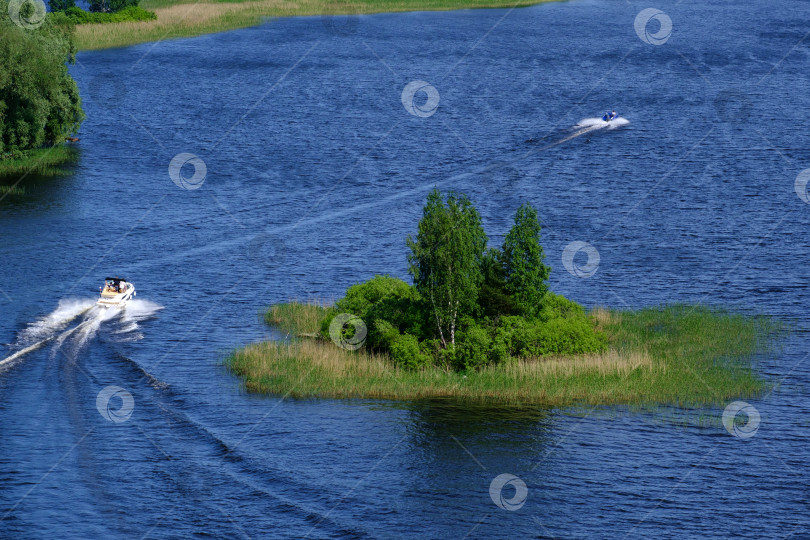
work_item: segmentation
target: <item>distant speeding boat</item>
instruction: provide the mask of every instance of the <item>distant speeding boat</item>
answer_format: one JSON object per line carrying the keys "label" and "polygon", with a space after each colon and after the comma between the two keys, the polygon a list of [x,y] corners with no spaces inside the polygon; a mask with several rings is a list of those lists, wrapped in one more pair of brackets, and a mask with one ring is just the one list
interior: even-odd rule
{"label": "distant speeding boat", "polygon": [[603,115],[602,120],[602,121],[606,122],[610,122],[618,118],[619,116],[614,110]]}
{"label": "distant speeding boat", "polygon": [[113,277],[106,277],[105,284],[101,289],[101,295],[97,302],[98,305],[102,305],[108,307],[122,307],[126,305],[128,301],[136,295],[134,285],[128,282],[125,278]]}
{"label": "distant speeding boat", "polygon": [[588,128],[589,131],[604,128],[606,128],[610,130],[626,126],[630,123],[626,118],[622,117],[614,111],[611,111],[600,117],[585,118],[579,121],[574,127],[576,129]]}

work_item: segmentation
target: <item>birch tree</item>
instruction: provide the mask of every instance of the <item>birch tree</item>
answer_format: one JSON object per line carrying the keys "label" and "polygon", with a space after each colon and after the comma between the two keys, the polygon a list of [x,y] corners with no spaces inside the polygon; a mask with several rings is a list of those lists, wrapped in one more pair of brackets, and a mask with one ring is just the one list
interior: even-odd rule
{"label": "birch tree", "polygon": [[462,317],[473,313],[477,305],[478,292],[483,280],[481,264],[486,248],[487,239],[481,224],[480,216],[466,196],[453,193],[449,193],[445,201],[438,190],[434,189],[428,196],[418,228],[416,239],[408,235],[407,244],[411,251],[409,258],[409,271],[413,277],[416,288],[428,304],[442,347],[454,346],[457,326]]}

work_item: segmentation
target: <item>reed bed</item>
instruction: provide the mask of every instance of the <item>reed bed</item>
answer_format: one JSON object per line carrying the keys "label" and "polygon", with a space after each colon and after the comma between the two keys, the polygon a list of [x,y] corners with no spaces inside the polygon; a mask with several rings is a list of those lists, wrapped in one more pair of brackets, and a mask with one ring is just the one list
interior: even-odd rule
{"label": "reed bed", "polygon": [[25,189],[17,186],[12,186],[0,185],[0,196],[9,195],[16,196],[20,196],[25,194]]}
{"label": "reed bed", "polygon": [[290,302],[271,306],[264,315],[264,319],[267,324],[273,326],[286,333],[295,335],[302,334],[313,334],[318,332],[327,308],[325,302],[315,301],[308,302]]}
{"label": "reed bed", "polygon": [[217,1],[205,0],[198,2],[163,0],[144,0],[140,6],[157,14],[157,20],[149,21],[78,25],[76,33],[77,44],[80,50],[90,50],[110,48],[224,31],[256,25],[269,18],[294,16],[367,14],[385,12],[398,12],[420,10],[444,10],[474,8],[519,7],[541,3],[549,0],[418,0],[369,0],[325,2],[321,0],[302,0],[295,2],[284,0]]}
{"label": "reed bed", "polygon": [[[66,145],[59,145],[53,147],[27,151],[15,156],[4,156],[4,159],[0,159],[0,178],[5,184],[16,182],[20,177],[33,175],[42,176],[54,176],[64,173],[63,166],[76,160],[78,156],[78,151]],[[13,194],[21,194],[24,190],[23,186],[14,187],[8,185],[0,187],[0,194],[7,191]]]}
{"label": "reed bed", "polygon": [[[725,403],[731,399],[753,397],[766,390],[770,384],[755,373],[753,359],[766,351],[781,327],[769,318],[743,316],[703,307],[671,306],[666,308],[621,312],[604,309],[591,311],[610,337],[611,345],[607,352],[589,355],[517,359],[474,372],[460,373],[436,367],[415,371],[403,370],[383,355],[361,351],[346,351],[327,341],[305,340],[287,343],[269,342],[250,345],[232,354],[226,364],[243,378],[248,391],[296,397],[395,399],[451,398],[464,401],[489,402],[512,405],[540,404],[550,406],[627,404],[696,406]],[[295,308],[283,304],[269,320],[280,320],[290,328],[314,328],[301,321],[310,321],[322,307],[313,304]],[[290,323],[283,314],[300,322]]]}

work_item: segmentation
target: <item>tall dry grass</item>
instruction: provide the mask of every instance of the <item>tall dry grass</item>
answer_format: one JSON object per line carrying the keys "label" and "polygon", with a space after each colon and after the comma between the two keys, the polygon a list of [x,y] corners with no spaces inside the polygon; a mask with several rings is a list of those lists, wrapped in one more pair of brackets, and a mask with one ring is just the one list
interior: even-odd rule
{"label": "tall dry grass", "polygon": [[271,306],[264,315],[265,322],[269,325],[276,327],[283,332],[294,335],[307,334],[315,334],[319,332],[321,322],[326,316],[328,305],[320,301],[310,301],[306,302],[290,302]]}
{"label": "tall dry grass", "polygon": [[237,29],[258,24],[268,17],[287,17],[291,16],[363,14],[420,10],[433,10],[525,6],[541,3],[549,0],[421,0],[374,0],[325,2],[321,0],[301,0],[294,2],[283,0],[222,1],[202,0],[198,2],[163,0],[143,0],[141,6],[156,13],[158,19],[153,21],[78,25],[76,35],[79,50],[91,50],[126,46],[141,43]]}
{"label": "tall dry grass", "polygon": [[637,371],[653,372],[657,368],[651,359],[643,353],[621,355],[614,351],[577,358],[556,358],[518,361],[499,366],[491,366],[475,373],[463,374],[436,367],[411,372],[394,365],[386,355],[346,351],[326,342],[302,341],[291,343],[264,343],[247,346],[228,360],[233,371],[246,379],[246,386],[250,391],[302,397],[401,399],[452,398],[469,401],[494,401],[513,404],[541,403],[551,405],[562,405],[582,402],[603,401],[610,398],[598,384],[607,376],[625,377]]}
{"label": "tall dry grass", "polygon": [[[591,313],[609,337],[611,345],[605,353],[573,356],[519,359],[467,373],[459,373],[436,366],[413,372],[396,366],[387,356],[361,351],[346,351],[327,341],[268,342],[251,345],[234,353],[226,360],[229,367],[244,379],[248,390],[297,397],[404,399],[443,398],[517,405],[540,404],[551,406],[628,404],[641,405],[658,404],[699,405],[723,403],[730,399],[758,395],[769,385],[752,370],[751,356],[762,352],[767,341],[780,327],[767,319],[748,317],[700,307],[672,306],[667,308],[622,312],[600,309]],[[306,327],[323,306],[284,304],[267,316],[293,327]],[[299,321],[294,324],[284,318]]]}

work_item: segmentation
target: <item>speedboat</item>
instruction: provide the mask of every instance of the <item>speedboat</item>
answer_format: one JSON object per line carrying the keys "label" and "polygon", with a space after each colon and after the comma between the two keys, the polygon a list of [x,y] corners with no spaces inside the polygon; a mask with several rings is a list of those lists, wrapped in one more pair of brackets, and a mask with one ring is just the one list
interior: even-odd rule
{"label": "speedboat", "polygon": [[100,297],[96,304],[108,307],[124,307],[136,294],[135,289],[133,284],[128,282],[125,278],[113,277],[106,277],[105,284],[101,289]]}

